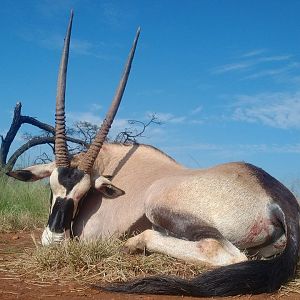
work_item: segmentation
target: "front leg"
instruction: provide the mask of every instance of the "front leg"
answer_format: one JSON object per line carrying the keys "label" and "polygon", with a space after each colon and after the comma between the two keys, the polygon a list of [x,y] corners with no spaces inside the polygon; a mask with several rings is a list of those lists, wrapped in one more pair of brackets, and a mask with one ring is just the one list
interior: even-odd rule
{"label": "front leg", "polygon": [[145,252],[146,246],[146,241],[147,231],[149,230],[146,230],[141,233],[135,236],[128,239],[122,249],[122,251],[128,254],[132,254],[141,253]]}
{"label": "front leg", "polygon": [[247,260],[247,257],[231,243],[223,238],[218,240],[214,238],[203,238],[196,241],[189,241],[165,235],[157,231],[148,229],[138,235],[128,239],[124,246],[124,252],[132,254],[139,252],[143,252],[146,249],[152,252],[156,252],[168,255],[192,263],[199,263],[214,266],[221,266],[236,263]]}

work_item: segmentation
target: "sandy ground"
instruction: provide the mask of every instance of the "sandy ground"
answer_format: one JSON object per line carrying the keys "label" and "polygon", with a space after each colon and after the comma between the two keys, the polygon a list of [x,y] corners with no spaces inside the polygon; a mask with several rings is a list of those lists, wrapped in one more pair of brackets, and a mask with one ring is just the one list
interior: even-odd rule
{"label": "sandy ground", "polygon": [[[59,282],[42,282],[37,279],[27,278],[11,270],[9,270],[6,263],[15,258],[26,248],[35,247],[29,232],[18,232],[20,233],[0,234],[0,299],[87,299],[99,299],[104,300],[108,299],[117,300],[125,299],[140,300],[163,300],[195,299],[195,298],[176,296],[154,296],[130,295],[106,293],[75,283],[62,284]],[[272,299],[290,300],[295,299],[300,299],[300,295],[295,294],[291,294],[284,296],[280,296],[276,294],[268,295],[264,294],[254,296],[250,295],[234,297],[210,298],[211,299],[249,299],[253,300]]]}

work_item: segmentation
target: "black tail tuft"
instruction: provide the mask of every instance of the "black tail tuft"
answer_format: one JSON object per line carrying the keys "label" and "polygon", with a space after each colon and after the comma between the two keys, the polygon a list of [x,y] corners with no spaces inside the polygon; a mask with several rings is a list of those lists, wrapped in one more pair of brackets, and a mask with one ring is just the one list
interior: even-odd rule
{"label": "black tail tuft", "polygon": [[[187,281],[183,279],[174,277],[156,277],[152,276],[154,277],[150,277],[139,279],[124,283],[119,283],[103,286],[94,286],[95,288],[110,292],[131,293],[147,294],[174,295],[183,295],[187,294],[187,292],[193,288],[191,284]],[[172,287],[172,290],[169,288]]]}
{"label": "black tail tuft", "polygon": [[249,261],[215,269],[193,279],[189,280],[173,277],[150,277],[134,280],[126,283],[114,284],[101,287],[96,287],[106,291],[126,293],[154,294],[197,296],[230,296],[242,294],[257,294],[267,292],[273,292],[279,289],[282,283],[285,281],[286,273],[283,269],[279,269],[275,274],[272,269],[272,261]]}

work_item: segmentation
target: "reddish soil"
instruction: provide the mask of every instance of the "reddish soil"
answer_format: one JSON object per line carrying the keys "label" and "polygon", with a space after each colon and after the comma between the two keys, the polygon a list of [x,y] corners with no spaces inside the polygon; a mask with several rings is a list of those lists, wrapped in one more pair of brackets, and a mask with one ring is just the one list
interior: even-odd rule
{"label": "reddish soil", "polygon": [[[20,233],[0,234],[0,299],[78,299],[86,299],[84,298],[107,300],[105,299],[120,300],[125,300],[129,299],[136,300],[164,300],[195,299],[195,298],[176,296],[153,296],[131,295],[104,293],[76,283],[62,284],[55,282],[42,282],[37,279],[29,278],[12,270],[9,270],[6,263],[14,259],[27,248],[33,248],[34,244],[29,232],[18,232]],[[242,300],[249,299],[253,300],[272,299],[289,300],[296,299],[300,299],[300,295],[294,294],[290,294],[285,296],[281,296],[274,294],[270,295],[262,294],[264,295],[253,296],[249,295],[236,297],[218,298],[216,299],[237,299]]]}

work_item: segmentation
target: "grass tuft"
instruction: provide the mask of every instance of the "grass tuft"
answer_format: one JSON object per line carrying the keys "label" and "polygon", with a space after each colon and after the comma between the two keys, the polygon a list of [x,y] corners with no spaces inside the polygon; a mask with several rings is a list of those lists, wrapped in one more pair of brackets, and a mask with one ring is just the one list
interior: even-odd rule
{"label": "grass tuft", "polygon": [[103,241],[90,241],[90,242],[71,240],[65,242],[61,245],[56,245],[49,247],[44,247],[38,246],[33,250],[27,250],[20,259],[11,263],[13,268],[18,269],[27,275],[37,276],[43,281],[48,280],[71,281],[76,280],[82,283],[101,283],[117,281],[126,281],[141,276],[161,274],[178,276],[187,278],[192,277],[200,273],[204,270],[203,266],[183,262],[171,257],[155,253],[148,255],[130,255],[126,254],[121,251],[124,242],[118,239],[111,238]]}

